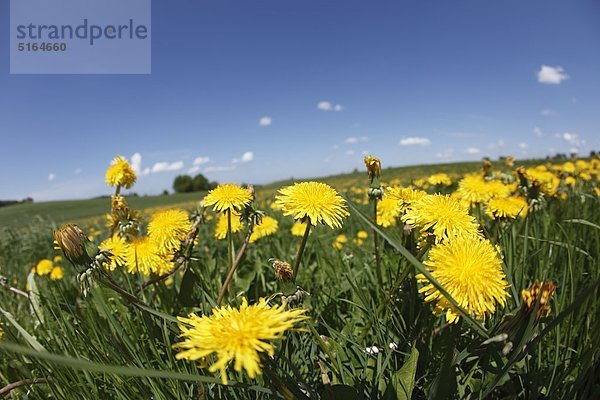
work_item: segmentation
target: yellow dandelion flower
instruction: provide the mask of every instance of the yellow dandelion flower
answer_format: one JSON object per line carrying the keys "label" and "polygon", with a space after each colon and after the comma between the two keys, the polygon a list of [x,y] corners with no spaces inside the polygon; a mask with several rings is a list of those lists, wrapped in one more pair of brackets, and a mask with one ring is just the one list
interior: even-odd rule
{"label": "yellow dandelion flower", "polygon": [[277,232],[278,228],[278,222],[275,218],[268,216],[263,216],[261,223],[255,226],[252,234],[250,237],[250,243],[253,243],[259,239],[269,236]]}
{"label": "yellow dandelion flower", "polygon": [[385,196],[377,203],[377,224],[383,227],[395,226],[397,218],[401,215],[401,208],[398,201],[392,198]]}
{"label": "yellow dandelion flower", "polygon": [[326,224],[332,228],[341,228],[343,219],[349,215],[346,209],[345,200],[338,194],[336,190],[326,184],[317,182],[303,182],[288,186],[279,190],[280,195],[276,197],[276,201],[281,207],[284,215],[290,215],[296,220],[301,220],[307,218],[311,225],[315,226],[320,222]]}
{"label": "yellow dandelion flower", "polygon": [[437,242],[449,236],[469,234],[478,234],[478,225],[474,217],[470,215],[464,207],[458,200],[447,195],[437,195],[428,195],[413,203],[407,210],[402,220],[413,227],[420,227],[422,231],[431,230],[435,236]]}
{"label": "yellow dandelion flower", "polygon": [[252,195],[250,191],[235,184],[229,183],[225,184],[219,185],[205,196],[204,200],[204,204],[206,207],[213,206],[213,210],[219,212],[223,212],[227,210],[235,211],[240,210],[252,202]]}
{"label": "yellow dandelion flower", "polygon": [[524,198],[517,196],[511,196],[509,197],[497,197],[490,200],[486,207],[486,214],[492,218],[497,219],[513,219],[518,217],[526,217],[528,210],[528,206],[527,202]]}
{"label": "yellow dandelion flower", "polygon": [[338,250],[341,250],[348,240],[346,235],[345,234],[341,234],[337,236],[335,240],[332,244],[333,247]]}
{"label": "yellow dandelion flower", "polygon": [[154,213],[148,225],[148,234],[152,240],[156,242],[159,249],[162,253],[166,254],[175,252],[180,248],[181,244],[191,229],[192,223],[189,219],[188,215],[184,210],[172,209],[170,210],[165,210]]}
{"label": "yellow dandelion flower", "polygon": [[428,183],[433,186],[438,185],[448,186],[452,185],[452,180],[447,174],[443,173],[437,173],[439,174],[434,174],[430,176],[427,180]]}
{"label": "yellow dandelion flower", "polygon": [[64,270],[62,267],[56,266],[55,266],[50,273],[50,279],[53,280],[61,280],[64,276]]}
{"label": "yellow dandelion flower", "polygon": [[147,237],[142,237],[134,240],[127,248],[127,255],[126,266],[129,273],[140,273],[144,275],[150,275],[150,273],[161,275],[171,270],[173,264],[160,254],[160,250],[154,241]]}
{"label": "yellow dandelion flower", "polygon": [[[300,237],[304,236],[304,234],[306,230],[306,226],[307,224],[303,222],[295,222],[292,227],[291,230],[292,235]],[[310,232],[309,230],[309,235],[311,235],[313,231],[312,229]]]}
{"label": "yellow dandelion flower", "polygon": [[412,187],[390,187],[385,190],[385,196],[389,198],[394,199],[398,202],[398,206],[400,207],[400,211],[402,214],[411,203],[420,199],[427,195],[425,191],[417,189],[413,189]]}
{"label": "yellow dandelion flower", "polygon": [[105,179],[107,186],[120,187],[124,187],[128,189],[132,187],[136,180],[136,175],[129,163],[126,159],[119,155],[111,161],[111,165],[108,169],[106,173]]}
{"label": "yellow dandelion flower", "polygon": [[[433,276],[457,302],[464,309],[478,318],[482,318],[495,312],[497,304],[505,306],[507,296],[506,289],[508,285],[502,267],[502,262],[497,250],[488,240],[472,235],[454,236],[442,243],[432,247],[424,264]],[[436,313],[446,310],[446,318],[448,322],[453,323],[457,322],[460,315],[440,292],[422,275],[417,275],[418,280],[425,285],[418,291],[425,294],[425,302],[436,302]]]}
{"label": "yellow dandelion flower", "polygon": [[105,240],[99,245],[99,249],[103,249],[107,250],[112,254],[108,257],[110,258],[110,262],[103,265],[108,269],[113,270],[119,266],[123,266],[127,264],[128,250],[129,244],[125,240],[125,239],[116,234],[112,237]]}
{"label": "yellow dandelion flower", "polygon": [[368,233],[366,231],[362,230],[358,232],[357,233],[356,237],[363,240],[367,238],[368,238]]}
{"label": "yellow dandelion flower", "polygon": [[480,175],[466,175],[459,183],[456,192],[460,197],[471,204],[480,203],[485,203],[492,197],[492,193],[490,193],[489,186],[485,179]]}
{"label": "yellow dandelion flower", "polygon": [[37,274],[41,276],[50,274],[54,266],[52,260],[46,259],[41,259],[37,264],[35,268]]}
{"label": "yellow dandelion flower", "polygon": [[220,371],[223,384],[228,384],[228,376],[226,370],[228,364],[233,361],[234,370],[239,372],[244,370],[251,379],[262,373],[260,357],[260,353],[265,353],[270,356],[274,356],[274,348],[270,341],[282,339],[285,332],[294,328],[297,323],[306,319],[304,309],[286,310],[286,305],[270,306],[263,297],[257,303],[250,306],[244,297],[240,308],[234,308],[230,306],[214,308],[211,316],[190,314],[189,318],[178,317],[182,323],[180,327],[184,341],[172,346],[179,351],[176,355],[176,359],[197,360],[203,360],[215,353],[217,359],[209,368],[210,372]]}
{"label": "yellow dandelion flower", "polygon": [[59,263],[62,262],[62,257],[60,256],[56,256],[53,258],[53,262],[55,263]]}
{"label": "yellow dandelion flower", "polygon": [[530,168],[526,170],[526,177],[532,181],[538,181],[542,192],[547,195],[552,196],[556,195],[560,183],[560,179],[554,174],[550,172],[545,169],[541,169],[539,167],[535,168]]}
{"label": "yellow dandelion flower", "polygon": [[[217,219],[216,225],[215,226],[214,237],[220,240],[224,240],[227,236],[228,224],[228,218],[227,214],[220,214]],[[231,232],[234,233],[240,232],[244,226],[239,217],[240,215],[237,213],[231,213]]]}

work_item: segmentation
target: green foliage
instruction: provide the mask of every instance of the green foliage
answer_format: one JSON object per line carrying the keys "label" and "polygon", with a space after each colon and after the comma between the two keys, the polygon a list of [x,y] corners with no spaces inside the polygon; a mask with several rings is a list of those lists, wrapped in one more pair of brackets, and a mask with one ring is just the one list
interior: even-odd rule
{"label": "green foliage", "polygon": [[[596,398],[600,392],[597,371],[600,360],[600,308],[598,259],[600,252],[600,218],[598,197],[573,192],[564,200],[551,199],[545,208],[513,222],[495,222],[479,214],[491,242],[500,246],[510,287],[508,305],[486,321],[473,323],[463,316],[457,325],[446,325],[441,317],[433,315],[431,305],[423,302],[415,276],[422,267],[411,260],[411,236],[398,227],[381,229],[383,286],[377,284],[372,251],[372,228],[362,216],[370,209],[357,204],[342,228],[349,240],[340,252],[330,246],[339,232],[320,226],[309,237],[298,281],[310,295],[302,301],[311,318],[303,331],[289,333],[276,347],[276,355],[264,361],[297,398],[324,399],[563,398]],[[55,281],[29,273],[39,258],[53,258],[51,222],[34,218],[16,227],[0,227],[0,273],[5,279],[0,287],[0,325],[5,333],[0,341],[0,388],[12,382],[43,377],[46,381],[13,390],[14,398],[45,399],[179,399],[199,398],[262,399],[279,398],[273,380],[264,374],[253,380],[229,367],[232,385],[223,387],[219,377],[198,364],[177,360],[172,345],[179,340],[176,316],[210,312],[228,269],[226,242],[213,239],[214,220],[200,226],[199,239],[189,268],[169,281],[140,290],[144,278],[116,269],[110,276],[130,293],[137,293],[147,306],[136,306],[105,286],[94,284],[86,298],[80,293],[76,268],[64,262],[65,279]],[[289,233],[292,220],[265,207],[265,211],[280,221],[279,233],[250,244],[224,303],[237,305],[241,293],[251,301],[281,291],[269,259],[292,260],[299,241]],[[525,321],[516,350],[504,356],[501,343],[482,344],[487,337],[495,337],[507,319],[516,316],[521,305],[520,292],[535,280],[555,280],[558,289],[550,304],[552,313],[534,326],[531,320]],[[161,201],[177,197],[170,205],[200,199],[199,194],[161,197]],[[369,231],[369,238],[362,246],[351,241],[361,229]],[[107,234],[100,221],[82,227],[100,229],[96,244]],[[16,294],[10,287],[23,291],[29,284],[30,298]],[[243,239],[243,231],[234,238],[238,249]],[[109,199],[103,200],[102,214],[107,211]],[[364,351],[374,346],[379,349],[376,353]]]}

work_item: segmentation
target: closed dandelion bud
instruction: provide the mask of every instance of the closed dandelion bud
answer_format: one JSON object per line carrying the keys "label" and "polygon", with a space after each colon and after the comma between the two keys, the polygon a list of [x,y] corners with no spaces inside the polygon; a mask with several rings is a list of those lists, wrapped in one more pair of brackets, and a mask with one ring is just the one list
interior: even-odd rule
{"label": "closed dandelion bud", "polygon": [[55,242],[59,249],[62,250],[66,258],[73,263],[77,265],[87,265],[90,263],[91,259],[87,252],[86,247],[87,238],[81,229],[77,226],[73,224],[68,224],[63,226],[57,231],[56,230],[53,234]]}
{"label": "closed dandelion bud", "polygon": [[383,195],[383,189],[380,187],[376,187],[378,188],[369,188],[368,193],[368,195],[370,199],[374,199],[381,200]]}
{"label": "closed dandelion bud", "polygon": [[489,175],[490,172],[492,167],[492,163],[488,160],[483,160],[482,162],[482,166],[484,173],[486,176]]}
{"label": "closed dandelion bud", "polygon": [[255,197],[255,191],[254,186],[249,184],[248,186],[247,184],[247,189],[250,194],[253,200]]}
{"label": "closed dandelion bud", "polygon": [[556,285],[553,281],[538,283],[536,280],[530,288],[526,290],[522,290],[523,303],[528,312],[533,312],[535,307],[538,303],[539,298],[539,306],[536,317],[536,320],[540,318],[544,313],[547,317],[550,313],[551,309],[549,305],[549,302],[556,289]]}
{"label": "closed dandelion bud", "polygon": [[369,155],[364,158],[365,165],[368,173],[369,179],[374,180],[372,179],[380,177],[381,171],[381,165],[380,160],[376,157],[371,156]]}

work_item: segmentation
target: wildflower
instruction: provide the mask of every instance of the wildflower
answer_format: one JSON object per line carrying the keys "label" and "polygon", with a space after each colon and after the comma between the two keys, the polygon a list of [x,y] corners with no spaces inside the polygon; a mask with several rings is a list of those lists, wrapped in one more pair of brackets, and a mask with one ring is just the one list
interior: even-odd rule
{"label": "wildflower", "polygon": [[395,342],[390,342],[389,345],[389,349],[393,351],[397,350],[398,346]]}
{"label": "wildflower", "polygon": [[64,270],[62,267],[56,266],[55,266],[50,273],[50,279],[53,280],[61,280],[64,276]]}
{"label": "wildflower", "polygon": [[372,181],[375,177],[380,177],[381,171],[381,165],[380,161],[377,157],[369,156],[371,155],[364,157],[364,162],[368,172],[369,177]]}
{"label": "wildflower", "polygon": [[260,224],[254,226],[254,229],[249,241],[252,243],[261,238],[274,234],[278,229],[278,222],[275,218],[268,216],[264,216],[261,220]]}
{"label": "wildflower", "polygon": [[511,191],[511,187],[495,180],[486,180],[480,175],[467,175],[460,181],[456,193],[463,199],[473,204],[478,203],[486,203],[490,198],[509,196]]}
{"label": "wildflower", "polygon": [[304,309],[286,310],[285,303],[279,306],[270,306],[265,298],[261,298],[257,304],[249,305],[246,299],[242,297],[242,304],[238,309],[230,306],[214,308],[211,316],[199,316],[192,314],[187,318],[179,317],[183,341],[172,346],[180,351],[175,358],[193,361],[202,360],[215,353],[217,360],[209,368],[210,372],[220,371],[223,384],[228,384],[228,376],[226,370],[227,365],[232,361],[234,369],[239,372],[245,370],[249,377],[253,378],[262,373],[260,357],[260,353],[265,353],[270,356],[274,355],[275,349],[269,341],[282,338],[285,332],[294,328],[295,324],[306,319]]}
{"label": "wildflower", "polygon": [[422,190],[414,189],[411,187],[390,187],[386,189],[385,196],[391,199],[395,199],[398,203],[398,207],[400,208],[400,212],[404,213],[407,207],[415,201],[422,199],[422,198],[428,194]]}
{"label": "wildflower", "polygon": [[105,180],[107,185],[115,187],[124,187],[128,189],[135,183],[136,179],[136,175],[134,171],[126,159],[121,156],[118,156],[112,160],[111,166],[107,169]]}
{"label": "wildflower", "polygon": [[53,233],[54,238],[57,248],[62,250],[66,258],[71,262],[78,265],[87,265],[91,260],[86,249],[86,243],[87,239],[81,229],[77,226],[73,224],[68,224],[63,226],[57,231]]}
{"label": "wildflower", "polygon": [[156,242],[160,252],[164,254],[172,253],[178,250],[188,233],[191,229],[192,223],[189,219],[188,215],[185,211],[173,209],[160,211],[153,215],[148,225],[148,234],[152,240]]}
{"label": "wildflower", "polygon": [[340,250],[341,250],[348,240],[346,235],[345,234],[341,234],[337,236],[333,244],[332,245],[335,249]]}
{"label": "wildflower", "polygon": [[[496,304],[505,305],[507,295],[506,290],[508,286],[502,267],[501,259],[496,248],[487,240],[474,235],[454,236],[442,243],[432,247],[424,264],[435,278],[456,301],[463,309],[479,318],[483,318],[487,314],[493,314],[496,308]],[[452,324],[458,321],[459,315],[449,302],[423,275],[418,275],[418,280],[426,285],[418,291],[425,294],[425,302],[436,302],[436,312],[446,311],[446,320]]]}
{"label": "wildflower", "polygon": [[543,280],[541,284],[535,281],[530,288],[521,292],[524,304],[529,312],[533,312],[539,298],[539,310],[538,308],[536,319],[538,319],[545,313],[546,316],[550,315],[551,309],[549,305],[549,301],[556,289],[556,284],[550,281],[545,283]]}
{"label": "wildflower", "polygon": [[508,168],[512,168],[514,165],[515,160],[514,157],[510,156],[507,156],[504,161],[505,164]]}
{"label": "wildflower", "polygon": [[490,200],[486,207],[486,214],[495,219],[514,219],[518,216],[522,217],[526,216],[528,209],[527,201],[523,198],[518,196],[513,196],[509,197],[497,197]]}
{"label": "wildflower", "polygon": [[368,237],[368,233],[366,231],[362,230],[358,232],[357,233],[356,237],[363,240],[367,238]]}
{"label": "wildflower", "polygon": [[53,258],[53,262],[55,263],[59,263],[62,262],[62,257],[60,256],[56,256]]}
{"label": "wildflower", "polygon": [[204,204],[206,207],[213,206],[213,210],[217,212],[223,212],[228,210],[233,211],[238,211],[248,205],[253,200],[250,191],[235,184],[229,183],[225,184],[219,185],[208,193],[204,199]]}
{"label": "wildflower", "polygon": [[140,237],[142,238],[137,238],[128,246],[127,251],[126,267],[129,273],[134,273],[138,272],[144,275],[150,275],[150,273],[154,273],[161,275],[167,272],[171,269],[171,263],[164,257],[160,255],[160,250],[155,242],[148,237]]}
{"label": "wildflower", "polygon": [[[307,224],[303,222],[295,222],[292,227],[291,230],[292,235],[302,237],[304,234],[306,230],[306,226]],[[312,230],[308,232],[310,233],[308,234],[312,234]]]}
{"label": "wildflower", "polygon": [[349,215],[346,209],[345,200],[332,188],[327,184],[315,182],[304,182],[285,187],[279,190],[280,195],[276,197],[276,202],[280,204],[284,215],[291,215],[296,220],[300,220],[307,219],[310,224],[315,226],[320,222],[324,223],[332,228],[340,228],[342,224],[343,219]]}
{"label": "wildflower", "polygon": [[377,224],[383,227],[388,227],[396,225],[396,219],[400,216],[401,212],[401,208],[398,201],[395,199],[384,194],[384,197],[378,202],[377,207]]}
{"label": "wildflower", "polygon": [[52,260],[46,259],[41,259],[37,264],[35,268],[36,273],[41,276],[50,274],[54,266]]}
{"label": "wildflower", "polygon": [[478,233],[478,226],[475,218],[471,216],[458,200],[447,195],[428,195],[410,205],[402,219],[403,221],[412,226],[420,227],[422,231],[428,230],[432,230],[437,242],[449,236]]}
{"label": "wildflower", "polygon": [[103,249],[108,250],[109,254],[110,263],[105,263],[104,266],[108,269],[113,270],[117,267],[126,265],[129,244],[125,240],[125,239],[116,234],[111,237],[105,240],[100,244],[99,249]]}
{"label": "wildflower", "polygon": [[427,180],[428,183],[433,186],[437,185],[448,186],[452,185],[452,181],[450,177],[447,174],[443,173],[437,173],[439,174],[434,174],[430,176]]}
{"label": "wildflower", "polygon": [[276,277],[281,280],[285,282],[291,281],[293,276],[293,272],[290,264],[284,261],[279,260],[275,259],[270,259],[273,263],[273,269],[274,267]]}
{"label": "wildflower", "polygon": [[[227,236],[228,228],[228,216],[225,214],[220,214],[217,219],[216,225],[215,226],[214,237],[220,240],[224,240]],[[231,232],[234,233],[240,232],[244,226],[240,220],[239,214],[235,212],[231,214]]]}
{"label": "wildflower", "polygon": [[365,349],[365,352],[370,355],[376,356],[379,352],[379,350],[377,346],[370,346]]}

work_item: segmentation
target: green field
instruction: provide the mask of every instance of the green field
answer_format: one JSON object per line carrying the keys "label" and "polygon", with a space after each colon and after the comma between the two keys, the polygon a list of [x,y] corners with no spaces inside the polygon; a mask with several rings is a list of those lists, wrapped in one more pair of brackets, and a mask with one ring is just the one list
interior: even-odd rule
{"label": "green field", "polygon": [[[247,221],[229,241],[216,239],[219,215],[209,207],[204,218],[191,216],[199,224],[196,238],[187,212],[163,226],[163,241],[151,236],[148,227],[151,216],[146,213],[133,225],[121,214],[118,225],[124,249],[98,249],[109,234],[102,215],[110,211],[110,198],[11,206],[0,210],[0,283],[0,397],[19,399],[127,400],[216,399],[388,400],[429,399],[600,399],[600,296],[600,201],[598,160],[531,169],[521,176],[497,163],[505,174],[484,177],[479,162],[383,169],[382,181],[404,183],[444,171],[453,177],[452,185],[422,184],[421,200],[391,201],[379,200],[380,224],[387,219],[386,227],[372,223],[373,202],[367,203],[368,179],[364,171],[322,178],[348,196],[341,228],[319,223],[301,238],[290,233],[295,220],[270,204],[275,191],[292,181],[278,182],[258,188],[255,205],[278,223],[277,229],[249,244]],[[268,297],[271,310],[279,305],[288,312],[302,307],[308,319],[285,329],[285,336],[271,335],[268,329],[279,322],[261,314],[243,314],[243,297],[252,305]],[[68,239],[64,248],[73,255],[85,247],[94,261],[82,257],[70,264],[63,253],[53,249],[52,228],[64,221],[78,221],[92,242]],[[205,359],[179,360],[186,324],[176,318],[193,314],[213,322],[212,329],[202,330],[196,325],[195,349],[210,349]],[[128,198],[135,210],[175,205],[193,205],[204,193]],[[464,173],[481,178],[480,198],[452,208],[447,205],[473,194],[460,191]],[[526,216],[520,208],[512,217],[493,215],[492,202],[510,197],[526,202]],[[464,234],[437,236],[434,224],[446,224],[454,218],[467,222]],[[236,361],[262,348],[255,361],[261,372],[253,376]],[[432,198],[446,205],[427,210],[429,221],[408,223],[407,215],[423,213]],[[228,319],[214,317],[219,294],[223,293],[223,315],[244,315],[228,325]],[[275,269],[274,259],[289,262],[298,273],[296,278]],[[433,297],[422,292],[430,284],[441,309],[436,312]],[[208,369],[231,354],[236,356],[220,369]],[[546,294],[536,293],[534,282],[546,282]],[[502,301],[490,300],[491,286],[499,290]],[[236,256],[238,269],[231,273],[231,256]],[[309,201],[317,204],[328,196],[313,196]],[[482,300],[494,307],[480,313]],[[432,255],[455,246],[441,258]],[[65,276],[51,278],[57,268]],[[175,246],[162,250],[176,236]],[[174,226],[186,226],[175,234]]]}
{"label": "green field", "polygon": [[[107,198],[96,198],[85,200],[71,200],[21,204],[4,207],[0,207],[0,226],[15,227],[26,225],[34,219],[39,218],[55,223],[74,222],[102,215],[110,211],[110,205]],[[457,163],[385,168],[384,173],[386,179],[398,179],[407,184],[412,180],[436,173],[462,174],[479,166],[481,162],[462,162]],[[203,193],[178,194],[151,196],[128,197],[133,208],[140,210],[149,208],[198,202],[202,197]],[[337,187],[364,180],[365,173],[361,171],[356,172],[316,178],[314,180],[325,182]],[[285,180],[263,185],[260,189],[271,192],[285,185],[291,184],[292,180]],[[540,160],[526,160],[519,163],[525,165],[532,165]]]}

